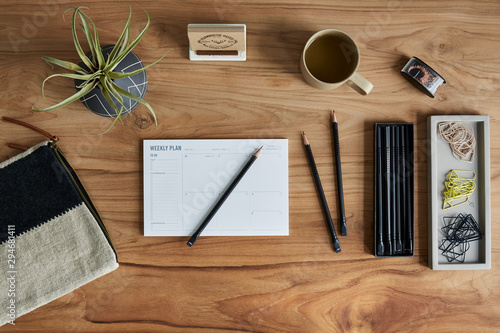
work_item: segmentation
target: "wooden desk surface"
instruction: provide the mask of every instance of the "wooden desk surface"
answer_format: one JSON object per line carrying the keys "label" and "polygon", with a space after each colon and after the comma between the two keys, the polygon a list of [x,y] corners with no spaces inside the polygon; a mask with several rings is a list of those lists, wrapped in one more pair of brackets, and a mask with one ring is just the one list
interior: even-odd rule
{"label": "wooden desk surface", "polygon": [[[42,101],[41,84],[46,76],[60,72],[41,61],[42,54],[76,62],[77,56],[72,44],[69,15],[62,21],[64,9],[77,4],[64,0],[49,2],[11,0],[0,5],[1,114],[29,122],[62,137],[60,145],[79,174],[105,222],[119,255],[119,269],[16,320],[16,326],[6,325],[1,331],[44,332],[208,332],[231,331],[282,332],[498,331],[500,327],[500,236],[498,232],[500,185],[500,126],[497,120],[500,101],[500,3],[496,1],[297,1],[293,0],[263,1],[222,0],[206,1],[132,1],[134,36],[145,24],[144,8],[151,14],[151,28],[135,50],[145,63],[151,63],[172,47],[170,54],[148,72],[149,85],[146,97],[158,114],[159,124],[155,127],[145,107],[140,107],[105,135],[99,135],[111,122],[87,111],[79,102],[59,110],[43,114],[31,112],[32,107],[46,107],[73,93],[70,80],[55,79],[47,85],[47,102]],[[205,237],[193,248],[186,247],[186,237],[144,238],[143,234],[142,175],[141,142],[146,138],[289,138],[289,201],[290,235],[286,237]],[[484,271],[433,271],[428,268],[426,117],[435,114],[487,114],[491,118],[492,242],[492,269]],[[373,253],[373,123],[394,121],[415,123],[415,256],[410,258],[374,258]],[[352,34],[362,50],[359,72],[376,86],[368,96],[360,96],[346,85],[333,91],[319,91],[308,86],[301,78],[298,63],[303,45],[315,31],[334,27]],[[341,238],[342,254],[333,253],[299,133],[303,130],[309,135],[333,217],[338,215],[329,120],[332,107],[338,113],[349,236]],[[247,62],[195,63],[187,60],[187,23],[246,23],[248,31],[248,58]],[[103,42],[112,43],[122,28],[129,9],[124,1],[86,1],[87,11],[97,25]],[[398,73],[411,56],[417,56],[436,69],[447,81],[432,100],[417,90]],[[9,124],[0,124],[1,161],[18,153],[3,145],[9,141],[31,146],[42,139],[38,134]]]}

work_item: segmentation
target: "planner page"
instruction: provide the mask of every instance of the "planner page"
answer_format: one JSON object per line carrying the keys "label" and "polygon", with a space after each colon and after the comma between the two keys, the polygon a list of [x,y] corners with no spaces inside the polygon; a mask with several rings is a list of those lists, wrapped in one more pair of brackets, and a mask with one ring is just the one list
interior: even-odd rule
{"label": "planner page", "polygon": [[282,139],[226,139],[222,140],[143,140],[144,184],[144,236],[189,236],[193,234],[243,167],[258,149],[263,146],[261,153],[202,233],[203,236],[245,236],[288,235],[289,229],[288,198],[288,139]]}

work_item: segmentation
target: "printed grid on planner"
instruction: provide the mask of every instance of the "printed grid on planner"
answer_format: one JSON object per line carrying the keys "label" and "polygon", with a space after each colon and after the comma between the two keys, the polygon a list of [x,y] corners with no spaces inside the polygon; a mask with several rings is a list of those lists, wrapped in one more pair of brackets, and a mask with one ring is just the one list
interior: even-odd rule
{"label": "printed grid on planner", "polygon": [[[256,149],[250,145],[244,149],[240,149],[242,140],[144,140],[144,184],[145,214],[144,229],[145,235],[170,236],[190,236],[198,227],[231,182]],[[288,157],[287,140],[260,140],[269,141],[258,158],[205,229],[202,235],[288,235]],[[179,150],[171,150],[150,152],[147,147],[157,146],[168,147],[179,147]]]}

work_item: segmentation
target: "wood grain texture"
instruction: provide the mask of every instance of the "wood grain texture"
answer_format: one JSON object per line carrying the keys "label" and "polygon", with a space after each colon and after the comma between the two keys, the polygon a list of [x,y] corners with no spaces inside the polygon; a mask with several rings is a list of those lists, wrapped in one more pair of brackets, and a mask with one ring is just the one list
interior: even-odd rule
{"label": "wood grain texture", "polygon": [[[376,332],[405,332],[496,331],[500,330],[500,235],[498,231],[500,186],[500,126],[497,118],[500,101],[500,3],[496,1],[379,1],[293,0],[261,1],[225,0],[203,1],[130,1],[133,11],[132,33],[136,35],[145,24],[144,8],[151,14],[151,28],[134,51],[149,65],[170,48],[174,50],[148,72],[149,84],[146,98],[157,112],[159,123],[156,127],[146,109],[141,106],[107,134],[101,135],[111,121],[96,116],[77,103],[49,113],[33,113],[30,109],[46,107],[73,93],[70,80],[56,79],[46,85],[47,102],[41,96],[42,79],[59,71],[42,62],[43,54],[76,62],[68,16],[61,18],[66,7],[83,4],[98,27],[102,43],[114,43],[129,12],[126,3],[119,1],[52,1],[13,0],[0,4],[0,112],[43,128],[61,138],[60,146],[80,176],[104,220],[118,253],[121,268],[16,320],[16,326],[6,325],[1,331],[38,332]],[[193,248],[186,247],[186,237],[142,237],[142,142],[146,138],[289,138],[290,237],[205,237]],[[427,266],[427,168],[426,117],[435,114],[488,114],[491,122],[492,270],[483,271],[431,271]],[[393,121],[415,123],[415,256],[410,258],[374,258],[373,251],[373,123]],[[319,91],[308,86],[301,78],[298,64],[303,45],[315,31],[333,27],[351,34],[361,49],[360,73],[375,85],[369,96],[361,96],[345,85],[333,91]],[[188,61],[187,23],[247,23],[248,61],[235,63],[196,63]],[[299,133],[307,133],[338,231],[337,203],[329,118],[331,109],[335,108],[339,125],[348,237],[341,237],[342,253],[333,252]],[[411,56],[417,56],[437,70],[447,81],[432,100],[413,87],[398,73]],[[0,124],[0,161],[18,153],[3,145],[9,141],[31,146],[43,139],[35,133],[12,125]]]}

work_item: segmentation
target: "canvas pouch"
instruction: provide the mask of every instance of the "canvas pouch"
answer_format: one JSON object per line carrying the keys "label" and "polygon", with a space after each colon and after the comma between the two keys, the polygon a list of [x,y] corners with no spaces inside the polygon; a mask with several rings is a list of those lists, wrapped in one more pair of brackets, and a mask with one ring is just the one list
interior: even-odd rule
{"label": "canvas pouch", "polygon": [[31,128],[50,139],[28,149],[18,145],[10,145],[26,150],[0,164],[0,326],[9,323],[13,324],[15,319],[68,293],[93,280],[114,270],[118,267],[117,255],[105,226],[76,173],[70,165],[57,145],[58,138],[30,125],[4,116],[3,121],[19,124]]}

